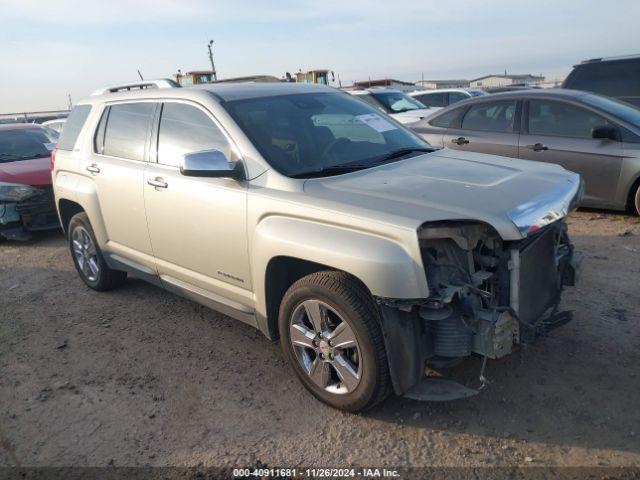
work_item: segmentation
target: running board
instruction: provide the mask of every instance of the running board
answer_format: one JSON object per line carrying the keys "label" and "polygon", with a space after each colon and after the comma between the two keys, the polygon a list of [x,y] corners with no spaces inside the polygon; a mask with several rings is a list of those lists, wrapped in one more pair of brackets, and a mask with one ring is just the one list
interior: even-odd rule
{"label": "running board", "polygon": [[477,395],[479,391],[467,387],[453,380],[445,378],[430,377],[424,379],[406,392],[403,396],[410,399],[421,401],[447,401],[471,397]]}
{"label": "running board", "polygon": [[167,275],[161,275],[160,278],[165,289],[169,291],[208,307],[219,312],[248,324],[255,328],[259,328],[253,310],[241,304],[208,291],[196,286]]}

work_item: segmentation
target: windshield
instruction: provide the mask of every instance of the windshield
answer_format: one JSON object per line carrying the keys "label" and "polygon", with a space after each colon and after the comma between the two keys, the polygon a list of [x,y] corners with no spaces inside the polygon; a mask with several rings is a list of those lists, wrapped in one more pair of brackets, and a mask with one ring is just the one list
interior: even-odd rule
{"label": "windshield", "polygon": [[399,113],[413,110],[429,108],[417,100],[401,92],[372,92],[372,96],[382,104],[389,113]]}
{"label": "windshield", "polygon": [[348,169],[352,170],[371,167],[384,161],[413,155],[415,149],[431,149],[429,145],[417,136],[374,108],[350,95],[342,93],[319,92],[254,98],[223,102],[223,105],[270,165],[285,175],[298,178],[345,173]]}
{"label": "windshield", "polygon": [[612,115],[617,117],[635,126],[640,128],[640,109],[628,103],[611,98],[593,94],[586,94],[580,98],[584,103],[601,109]]}
{"label": "windshield", "polygon": [[37,129],[32,129],[0,130],[0,163],[36,158],[49,157],[55,145],[55,141],[54,132],[48,132],[44,129]]}

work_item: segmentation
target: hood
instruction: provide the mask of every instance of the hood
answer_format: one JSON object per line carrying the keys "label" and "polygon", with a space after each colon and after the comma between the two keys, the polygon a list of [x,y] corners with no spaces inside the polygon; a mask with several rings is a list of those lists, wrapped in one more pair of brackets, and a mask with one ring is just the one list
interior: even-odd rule
{"label": "hood", "polygon": [[430,108],[426,109],[417,109],[404,112],[390,114],[391,117],[404,124],[416,122],[428,117],[434,114],[436,111]]}
{"label": "hood", "polygon": [[556,165],[454,150],[446,149],[369,169],[332,177],[306,180],[304,187],[306,193],[348,205],[355,214],[368,216],[384,222],[390,222],[417,229],[423,222],[448,220],[465,220],[480,221],[493,226],[504,240],[519,240],[534,230],[564,216],[574,207],[581,194],[580,176]]}
{"label": "hood", "polygon": [[50,167],[51,163],[50,157],[44,157],[25,160],[0,163],[0,182],[3,182],[36,186],[44,186],[52,184]]}

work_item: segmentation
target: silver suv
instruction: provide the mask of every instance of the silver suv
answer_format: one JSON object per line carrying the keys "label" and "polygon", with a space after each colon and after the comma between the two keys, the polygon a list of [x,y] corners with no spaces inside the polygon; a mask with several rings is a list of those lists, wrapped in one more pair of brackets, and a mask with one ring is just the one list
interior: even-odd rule
{"label": "silver suv", "polygon": [[396,121],[350,95],[328,87],[300,84],[233,84],[178,88],[168,80],[105,88],[77,105],[70,115],[52,159],[56,203],[75,266],[84,283],[95,290],[107,290],[123,284],[128,273],[237,318],[281,342],[284,355],[305,387],[320,400],[340,409],[358,411],[375,405],[392,392],[422,399],[462,397],[476,392],[451,381],[426,377],[424,372],[447,368],[474,354],[495,359],[510,353],[514,344],[527,342],[570,318],[558,309],[562,287],[573,284],[579,257],[569,241],[563,218],[581,198],[580,177],[557,166],[451,150],[436,150]]}

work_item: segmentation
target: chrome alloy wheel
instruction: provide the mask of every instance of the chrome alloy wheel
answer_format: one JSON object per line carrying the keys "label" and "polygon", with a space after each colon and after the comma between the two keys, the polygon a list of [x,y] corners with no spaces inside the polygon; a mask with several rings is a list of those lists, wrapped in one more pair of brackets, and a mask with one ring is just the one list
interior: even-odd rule
{"label": "chrome alloy wheel", "polygon": [[302,302],[295,309],[289,321],[290,340],[299,363],[303,370],[314,383],[321,388],[331,393],[338,394],[344,394],[354,391],[359,384],[362,374],[362,366],[360,348],[352,328],[348,324],[332,307],[322,301],[310,299]]}
{"label": "chrome alloy wheel", "polygon": [[89,234],[85,228],[78,226],[73,230],[72,235],[73,252],[79,268],[82,272],[86,279],[92,282],[96,281],[99,275],[100,270],[98,261],[96,248]]}

